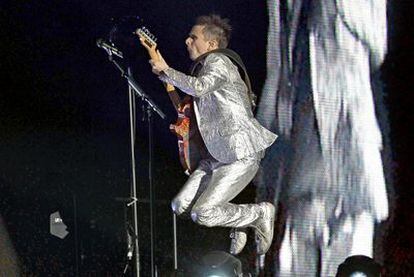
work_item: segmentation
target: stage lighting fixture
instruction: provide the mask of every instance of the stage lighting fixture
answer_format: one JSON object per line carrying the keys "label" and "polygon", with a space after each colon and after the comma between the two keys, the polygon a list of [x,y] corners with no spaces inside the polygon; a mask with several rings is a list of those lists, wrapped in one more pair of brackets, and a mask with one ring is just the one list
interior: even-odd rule
{"label": "stage lighting fixture", "polygon": [[211,251],[202,258],[201,262],[202,264],[198,271],[198,276],[207,277],[239,277],[243,276],[242,268],[242,264],[240,260],[228,253],[223,251]]}
{"label": "stage lighting fixture", "polygon": [[377,263],[371,258],[366,256],[360,255],[355,255],[347,258],[338,268],[336,277],[381,277],[381,266]]}

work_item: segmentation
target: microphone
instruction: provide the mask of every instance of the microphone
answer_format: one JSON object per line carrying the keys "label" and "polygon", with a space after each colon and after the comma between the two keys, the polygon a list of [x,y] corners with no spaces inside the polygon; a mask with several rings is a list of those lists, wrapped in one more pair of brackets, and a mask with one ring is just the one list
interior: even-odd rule
{"label": "microphone", "polygon": [[111,55],[115,55],[121,58],[123,58],[123,53],[114,46],[108,43],[101,38],[99,38],[98,40],[97,38],[96,45],[100,48],[104,49]]}

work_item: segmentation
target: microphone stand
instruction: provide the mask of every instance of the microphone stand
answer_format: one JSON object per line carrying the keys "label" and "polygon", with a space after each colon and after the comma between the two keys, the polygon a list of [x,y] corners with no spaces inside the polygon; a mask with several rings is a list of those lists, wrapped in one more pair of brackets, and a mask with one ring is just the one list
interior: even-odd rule
{"label": "microphone stand", "polygon": [[[141,99],[143,107],[146,111],[146,117],[148,124],[149,155],[148,164],[148,177],[150,196],[150,215],[151,257],[151,276],[155,276],[156,269],[154,259],[155,255],[154,250],[154,235],[155,231],[154,224],[154,189],[152,180],[153,170],[153,130],[152,125],[153,121],[153,117],[152,113],[155,111],[163,120],[167,117],[161,110],[142,89],[135,81],[129,68],[127,72],[113,59],[111,51],[107,51],[109,56],[109,60],[116,66],[121,73],[121,76],[127,79],[128,84],[129,98],[130,124],[131,161],[132,178],[131,197],[132,201],[126,205],[133,207],[133,217],[134,233],[132,237],[134,241],[133,247],[135,260],[134,261],[136,272],[136,277],[140,276],[139,244],[138,241],[138,203],[136,179],[135,150],[135,98],[136,94]],[[131,249],[128,249],[128,258],[131,258]]]}

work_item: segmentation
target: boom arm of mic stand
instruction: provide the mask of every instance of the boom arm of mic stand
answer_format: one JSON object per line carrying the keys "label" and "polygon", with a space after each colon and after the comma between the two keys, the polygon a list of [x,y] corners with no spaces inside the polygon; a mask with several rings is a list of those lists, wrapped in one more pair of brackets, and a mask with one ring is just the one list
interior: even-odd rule
{"label": "boom arm of mic stand", "polygon": [[147,94],[145,94],[138,84],[135,81],[132,76],[124,76],[127,78],[128,82],[128,83],[141,98],[146,102],[147,102],[148,106],[152,109],[163,119],[167,118],[166,117],[166,116],[161,110],[152,100]]}
{"label": "boom arm of mic stand", "polygon": [[129,85],[135,92],[135,93],[145,101],[151,109],[155,111],[162,119],[166,119],[166,115],[165,114],[152,100],[142,89],[135,81],[132,75],[126,74],[124,69],[119,65],[117,61],[116,61],[111,57],[110,56],[110,61],[114,63],[117,68],[121,71],[121,75],[127,79]]}

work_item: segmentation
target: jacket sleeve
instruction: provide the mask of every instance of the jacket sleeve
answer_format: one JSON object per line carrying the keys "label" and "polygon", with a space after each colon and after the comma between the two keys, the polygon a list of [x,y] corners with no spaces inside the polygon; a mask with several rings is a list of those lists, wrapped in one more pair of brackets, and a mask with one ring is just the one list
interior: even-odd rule
{"label": "jacket sleeve", "polygon": [[171,84],[177,87],[185,93],[196,97],[200,97],[211,92],[216,90],[226,82],[228,78],[228,66],[225,61],[220,55],[216,54],[212,54],[207,56],[201,74],[197,77],[190,76],[171,68],[169,68],[163,71],[159,78],[163,81]]}
{"label": "jacket sleeve", "polygon": [[386,0],[336,0],[336,4],[339,16],[351,33],[352,33],[367,46],[370,52],[371,62],[374,67],[379,67],[382,63],[385,57],[387,43]]}

